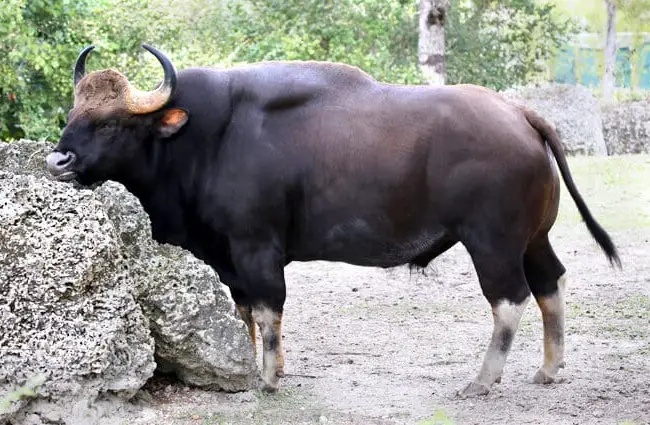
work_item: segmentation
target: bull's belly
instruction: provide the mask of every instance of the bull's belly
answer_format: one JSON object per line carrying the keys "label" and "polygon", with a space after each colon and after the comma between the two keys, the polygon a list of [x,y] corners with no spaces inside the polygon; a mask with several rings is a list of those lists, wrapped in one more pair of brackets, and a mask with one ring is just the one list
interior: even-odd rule
{"label": "bull's belly", "polygon": [[401,235],[378,228],[373,228],[363,221],[359,220],[341,225],[334,226],[326,231],[319,231],[306,232],[297,244],[288,250],[290,261],[308,261],[319,260],[343,262],[359,266],[394,267],[411,262],[416,258],[424,255],[437,256],[436,248],[449,240],[448,233],[441,227],[423,229],[419,231]]}

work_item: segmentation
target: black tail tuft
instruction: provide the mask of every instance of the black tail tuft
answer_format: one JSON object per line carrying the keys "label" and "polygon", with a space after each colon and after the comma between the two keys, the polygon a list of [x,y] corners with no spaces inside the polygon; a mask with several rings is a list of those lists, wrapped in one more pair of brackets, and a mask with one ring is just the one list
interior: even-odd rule
{"label": "black tail tuft", "polygon": [[594,219],[586,208],[584,210],[578,207],[588,229],[596,241],[605,253],[611,265],[616,266],[620,269],[622,269],[622,264],[617,249],[607,232]]}

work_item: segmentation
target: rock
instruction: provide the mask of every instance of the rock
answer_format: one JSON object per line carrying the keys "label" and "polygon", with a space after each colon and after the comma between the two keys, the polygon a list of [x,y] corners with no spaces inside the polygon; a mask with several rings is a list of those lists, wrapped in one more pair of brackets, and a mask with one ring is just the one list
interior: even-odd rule
{"label": "rock", "polygon": [[606,106],[603,109],[603,131],[608,153],[608,155],[642,153],[650,153],[650,97],[648,100],[619,103]]}
{"label": "rock", "polygon": [[560,84],[544,84],[537,86],[529,86],[522,88],[505,90],[500,94],[509,99],[524,104],[537,112],[552,123],[555,127],[562,141],[564,149],[567,155],[607,155],[607,150],[603,136],[601,111],[599,102],[587,88],[580,86]]}
{"label": "rock", "polygon": [[152,238],[149,219],[137,199],[118,183],[108,182],[95,190],[97,197],[101,199],[120,236],[125,248],[136,261],[131,273],[142,275],[141,286],[137,288],[138,300],[151,324],[151,330],[156,342],[156,360],[161,371],[175,373],[184,383],[230,391],[239,391],[252,388],[257,378],[257,366],[245,324],[238,316],[226,286],[220,283],[214,271],[208,266],[181,248],[156,243]]}
{"label": "rock", "polygon": [[12,143],[8,143],[0,142],[0,170],[8,171],[14,174],[21,174],[33,175],[39,177],[44,177],[48,179],[53,180],[45,168],[44,163],[45,158],[54,146],[51,142],[40,142],[25,140],[20,140]]}
{"label": "rock", "polygon": [[221,284],[213,270],[183,249],[152,241],[149,219],[137,199],[120,184],[108,182],[93,191],[75,189],[72,185],[30,175],[45,176],[44,158],[51,149],[51,144],[23,141],[10,144],[0,143],[0,344],[4,351],[0,369],[0,395],[41,371],[47,376],[35,399],[12,403],[10,409],[3,411],[0,404],[0,423],[10,415],[14,425],[43,422],[100,424],[126,399],[132,397],[156,369],[176,374],[184,383],[229,391],[240,391],[255,387],[258,371],[246,327],[237,314],[227,288]]}
{"label": "rock", "polygon": [[30,403],[28,411],[19,411],[27,402],[23,401],[11,406],[0,418],[0,422],[11,414],[18,415],[12,420],[18,424],[35,414],[60,417],[60,423],[74,423],[78,419],[92,414],[90,407],[105,394],[128,400],[151,377],[156,365],[154,361],[154,342],[149,331],[149,323],[130,290],[135,284],[128,272],[128,262],[120,253],[118,236],[103,207],[90,191],[77,191],[66,185],[31,176],[17,176],[3,172],[0,176],[0,309],[2,360],[0,367],[0,395],[42,373],[46,381],[37,389],[38,401]]}

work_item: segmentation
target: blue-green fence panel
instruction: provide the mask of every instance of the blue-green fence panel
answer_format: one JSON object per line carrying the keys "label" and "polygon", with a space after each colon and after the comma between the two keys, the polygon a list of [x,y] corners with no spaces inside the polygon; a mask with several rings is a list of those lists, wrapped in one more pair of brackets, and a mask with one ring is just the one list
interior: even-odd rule
{"label": "blue-green fence panel", "polygon": [[[602,50],[582,47],[576,47],[566,46],[558,52],[554,62],[553,71],[555,82],[569,84],[579,84],[589,87],[599,87],[602,76]],[[622,47],[617,49],[616,68],[616,86],[628,88],[633,87],[632,61],[636,59],[636,77],[638,81],[633,88],[650,89],[650,43],[646,43],[638,49],[638,54],[634,58],[630,47]]]}
{"label": "blue-green fence panel", "polygon": [[639,55],[639,69],[641,70],[639,74],[639,86],[646,89],[650,89],[650,43],[643,46]]}

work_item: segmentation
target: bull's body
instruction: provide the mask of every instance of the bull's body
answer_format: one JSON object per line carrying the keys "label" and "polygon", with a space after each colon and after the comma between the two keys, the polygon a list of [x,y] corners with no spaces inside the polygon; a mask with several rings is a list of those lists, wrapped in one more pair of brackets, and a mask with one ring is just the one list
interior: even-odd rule
{"label": "bull's body", "polygon": [[[563,362],[563,301],[557,285],[565,270],[553,252],[547,236],[557,214],[560,182],[551,158],[554,153],[569,188],[590,230],[612,259],[618,259],[610,240],[590,215],[570,179],[555,131],[542,119],[527,109],[513,105],[491,91],[473,86],[421,87],[380,84],[355,68],[328,63],[304,62],[261,64],[228,70],[192,69],[179,72],[176,87],[163,110],[140,116],[120,116],[114,140],[131,140],[119,143],[119,159],[101,143],[96,124],[116,117],[76,113],[56,150],[76,154],[72,170],[82,184],[108,179],[120,181],[138,197],[150,216],[155,240],[180,245],[213,267],[230,290],[255,340],[255,321],[261,327],[264,344],[264,382],[275,389],[284,370],[281,343],[281,316],[285,297],[284,266],[292,261],[327,260],[366,266],[392,267],[404,264],[423,266],[460,241],[472,256],[483,291],[495,313],[495,331],[481,372],[464,394],[484,393],[498,379],[521,313],[532,290],[543,312],[545,329],[545,361],[535,380],[549,383]],[[188,111],[190,119],[163,139],[153,130],[167,109]],[[77,145],[82,139],[96,139],[97,147],[88,142],[85,163]]]}
{"label": "bull's body", "polygon": [[[537,210],[527,211],[523,200],[531,192],[547,196],[559,188],[543,141],[518,108],[476,87],[405,87],[380,85],[354,69],[309,63],[292,65],[276,64],[232,71],[194,70],[179,73],[178,97],[169,104],[191,110],[188,126],[178,139],[156,147],[157,161],[138,162],[141,167],[150,164],[152,178],[132,185],[151,217],[156,240],[179,244],[219,268],[234,269],[227,252],[229,238],[252,233],[274,240],[281,248],[283,261],[332,260],[367,266],[391,267],[411,262],[422,266],[459,240],[462,227],[471,216],[491,227],[496,214],[525,214],[530,221],[539,221]],[[221,240],[223,249],[215,251],[215,240]]]}

